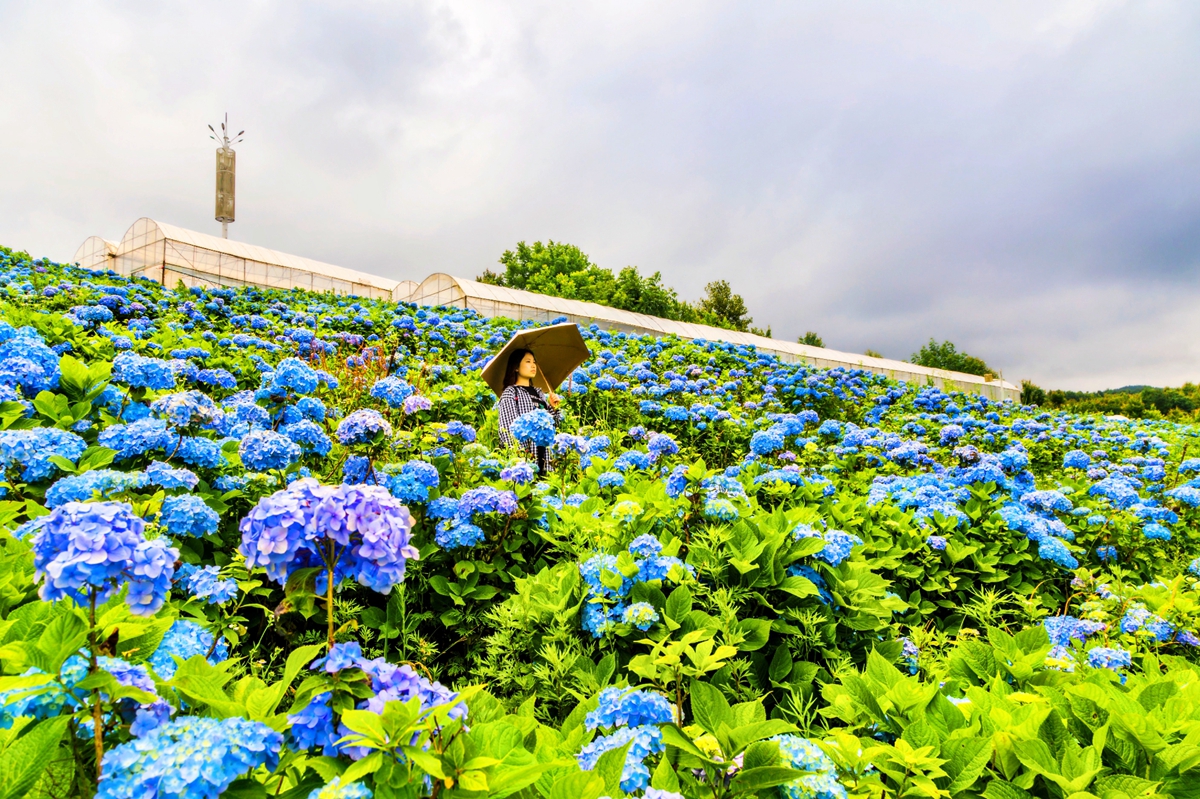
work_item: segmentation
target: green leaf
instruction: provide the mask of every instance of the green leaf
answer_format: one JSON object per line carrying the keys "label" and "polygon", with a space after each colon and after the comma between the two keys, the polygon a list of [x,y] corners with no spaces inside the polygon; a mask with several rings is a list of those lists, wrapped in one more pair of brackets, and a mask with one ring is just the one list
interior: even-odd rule
{"label": "green leaf", "polygon": [[780,719],[772,719],[737,727],[729,733],[729,739],[733,750],[727,754],[734,757],[753,743],[779,735],[797,732],[797,728],[793,725]]}
{"label": "green leaf", "polygon": [[1007,781],[998,778],[990,780],[983,792],[984,799],[1034,799],[1033,795],[1027,791]]}
{"label": "green leaf", "polygon": [[722,723],[729,724],[733,723],[733,716],[728,702],[720,690],[709,683],[693,680],[690,685],[691,707],[695,723],[708,732],[714,734],[718,732]]}
{"label": "green leaf", "polygon": [[693,600],[691,592],[684,586],[677,586],[668,597],[664,609],[667,616],[674,621],[682,622],[692,610]]}
{"label": "green leaf", "polygon": [[971,788],[982,774],[991,759],[993,749],[991,740],[986,738],[959,738],[946,741],[942,749],[943,755],[949,759],[944,768],[951,777],[951,782],[946,788],[953,797]]}
{"label": "green leaf", "polygon": [[661,791],[678,792],[680,787],[679,778],[668,759],[664,757],[660,760],[651,777],[651,787]]}
{"label": "green leaf", "polygon": [[778,683],[782,683],[788,681],[791,676],[793,668],[793,660],[790,651],[787,646],[778,646],[775,650],[769,668],[769,675],[771,680]]}
{"label": "green leaf", "polygon": [[375,751],[370,755],[351,764],[341,775],[341,783],[346,784],[360,780],[364,777],[379,770],[383,762],[383,752]]}
{"label": "green leaf", "polygon": [[85,450],[78,463],[78,472],[82,473],[90,470],[99,469],[107,466],[113,462],[117,453],[115,450],[106,447],[98,446],[92,446]]}
{"label": "green leaf", "polygon": [[769,639],[772,624],[769,620],[754,618],[742,619],[738,624],[739,631],[746,637],[738,647],[742,651],[756,651],[766,645]]}
{"label": "green leaf", "polygon": [[561,777],[554,782],[550,790],[548,799],[598,799],[605,792],[605,784],[602,778],[590,772],[583,771]]}
{"label": "green leaf", "polygon": [[785,784],[808,774],[809,772],[778,766],[765,766],[741,770],[732,780],[731,787],[734,791],[744,793],[754,793],[764,789]]}
{"label": "green leaf", "polygon": [[712,764],[719,764],[724,762],[714,760],[697,747],[693,741],[675,724],[660,726],[664,744],[673,746],[704,762]]}
{"label": "green leaf", "polygon": [[918,720],[907,727],[904,731],[902,738],[916,749],[926,746],[937,748],[941,745],[937,732],[931,724],[924,720]]}
{"label": "green leaf", "polygon": [[592,771],[604,780],[606,792],[610,794],[615,794],[619,792],[621,778],[632,741],[628,741],[624,746],[606,751],[598,758],[595,767]]}
{"label": "green leaf", "polygon": [[57,674],[66,660],[78,652],[87,640],[87,623],[74,612],[61,612],[56,615],[38,638],[37,648],[45,657],[45,663],[31,664],[39,666],[42,670],[52,674]]}
{"label": "green leaf", "polygon": [[281,679],[271,686],[270,700],[262,717],[256,720],[266,720],[267,715],[275,713],[295,678],[309,663],[317,657],[324,647],[320,644],[313,644],[295,648],[289,655]]}
{"label": "green leaf", "polygon": [[9,746],[0,757],[0,799],[16,799],[29,791],[40,776],[55,760],[59,743],[69,720],[69,716],[58,716],[38,723]]}

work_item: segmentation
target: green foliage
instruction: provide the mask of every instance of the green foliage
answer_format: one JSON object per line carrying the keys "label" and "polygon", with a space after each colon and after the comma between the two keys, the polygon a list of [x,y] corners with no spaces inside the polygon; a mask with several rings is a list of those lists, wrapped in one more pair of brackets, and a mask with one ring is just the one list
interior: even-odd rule
{"label": "green foliage", "polygon": [[911,356],[910,361],[915,364],[933,368],[955,371],[982,376],[996,373],[982,360],[963,352],[958,351],[952,342],[946,341],[940,343],[931,338],[929,342],[918,351]]}
{"label": "green foliage", "polygon": [[[498,262],[505,268],[500,273],[487,270],[478,278],[481,282],[589,302],[672,320],[701,323],[746,332],[752,322],[742,298],[733,293],[728,281],[713,281],[706,286],[705,296],[693,305],[680,299],[674,289],[663,284],[660,271],[645,277],[636,266],[627,266],[614,276],[611,270],[597,266],[577,246],[550,240],[546,244],[518,242],[516,250],[505,251]],[[770,337],[770,327],[765,331],[754,331]]]}
{"label": "green foliage", "polygon": [[813,331],[808,331],[797,339],[797,343],[818,347],[826,347],[822,337]]}
{"label": "green foliage", "polygon": [[705,296],[698,301],[697,308],[703,323],[738,331],[747,331],[753,321],[749,315],[744,301],[740,295],[734,294],[728,281],[720,280],[708,283],[705,287]]}
{"label": "green foliage", "polygon": [[1097,392],[1081,392],[1057,390],[1043,392],[1039,404],[1080,413],[1096,413],[1110,415],[1120,415],[1130,418],[1165,418],[1183,421],[1194,421],[1200,406],[1200,386],[1192,383],[1187,383],[1178,388],[1159,388],[1138,386]]}

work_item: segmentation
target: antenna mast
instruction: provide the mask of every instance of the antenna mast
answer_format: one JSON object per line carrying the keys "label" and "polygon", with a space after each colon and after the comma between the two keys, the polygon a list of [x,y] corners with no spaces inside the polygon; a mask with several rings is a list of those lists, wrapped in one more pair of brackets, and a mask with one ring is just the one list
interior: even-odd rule
{"label": "antenna mast", "polygon": [[210,124],[211,138],[222,145],[216,150],[216,177],[215,218],[222,223],[222,238],[228,238],[228,223],[235,221],[235,198],[236,154],[230,145],[242,141],[243,130],[230,138],[228,124],[228,113],[220,126],[220,136]]}

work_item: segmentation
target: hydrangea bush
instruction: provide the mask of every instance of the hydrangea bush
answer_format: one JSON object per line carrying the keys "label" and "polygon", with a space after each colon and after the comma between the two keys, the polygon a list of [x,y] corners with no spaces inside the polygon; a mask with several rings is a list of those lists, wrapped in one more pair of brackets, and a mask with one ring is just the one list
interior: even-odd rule
{"label": "hydrangea bush", "polygon": [[466,311],[265,288],[187,288],[81,270],[0,249],[0,700],[0,763],[33,762],[6,790],[28,796],[547,797],[1019,797],[1192,795],[1200,686],[1200,467],[1195,419],[1081,416],[891,380],[860,369],[816,369],[735,345],[580,328],[592,355],[562,386],[562,423],[541,410],[516,420],[514,438],[546,449],[551,469],[539,476],[524,447],[504,447],[482,368],[524,323]]}

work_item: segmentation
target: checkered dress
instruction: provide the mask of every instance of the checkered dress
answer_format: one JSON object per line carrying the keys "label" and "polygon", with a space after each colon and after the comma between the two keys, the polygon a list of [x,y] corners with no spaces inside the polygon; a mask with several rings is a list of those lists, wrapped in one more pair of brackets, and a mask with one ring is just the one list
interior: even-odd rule
{"label": "checkered dress", "polygon": [[533,388],[533,394],[524,387],[510,386],[503,391],[498,403],[499,423],[499,435],[501,443],[506,446],[521,446],[530,458],[535,460],[540,471],[546,471],[548,462],[545,447],[536,447],[531,443],[522,445],[511,435],[511,427],[517,418],[540,408],[548,411],[552,416],[556,424],[561,423],[562,415],[559,409],[551,408],[541,389]]}

